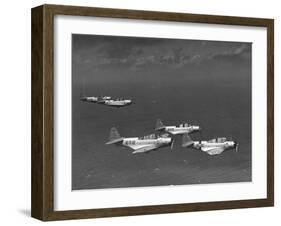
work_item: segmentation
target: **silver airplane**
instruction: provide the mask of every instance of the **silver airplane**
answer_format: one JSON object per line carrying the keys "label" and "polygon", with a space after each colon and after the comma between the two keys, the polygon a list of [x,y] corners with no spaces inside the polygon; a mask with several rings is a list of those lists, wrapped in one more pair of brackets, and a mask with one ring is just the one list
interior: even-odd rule
{"label": "silver airplane", "polygon": [[133,101],[130,99],[123,99],[119,98],[115,100],[114,99],[104,100],[99,101],[96,103],[103,104],[109,106],[116,107],[118,108],[127,106],[133,104]]}
{"label": "silver airplane", "polygon": [[122,107],[133,104],[133,101],[129,99],[123,99],[119,98],[117,99],[113,99],[109,96],[98,96],[100,97],[91,96],[87,97],[85,96],[80,98],[81,101],[97,103],[97,104],[101,104],[105,105],[119,108]]}
{"label": "silver airplane", "polygon": [[131,154],[143,153],[147,153],[151,151],[155,150],[161,147],[170,146],[172,150],[173,146],[174,140],[166,134],[160,135],[161,136],[157,136],[154,134],[149,135],[142,137],[121,137],[116,128],[113,127],[110,131],[109,140],[106,144],[108,145],[111,144],[119,145],[123,146],[128,147],[134,150]]}
{"label": "silver airplane", "polygon": [[195,132],[200,131],[200,127],[198,126],[193,125],[189,125],[188,123],[181,124],[178,126],[165,126],[159,118],[156,123],[155,131],[163,131],[172,134],[172,135],[187,134]]}
{"label": "silver airplane", "polygon": [[237,142],[233,141],[228,141],[225,137],[213,139],[208,141],[193,141],[188,134],[184,134],[182,140],[182,147],[190,147],[201,150],[202,151],[210,155],[217,155],[227,150],[235,149],[237,153],[239,144]]}
{"label": "silver airplane", "polygon": [[98,97],[92,96],[86,97],[88,96],[84,96],[80,98],[81,101],[90,102],[96,103],[103,100],[106,101],[106,100],[110,100],[111,98],[110,96],[106,96]]}

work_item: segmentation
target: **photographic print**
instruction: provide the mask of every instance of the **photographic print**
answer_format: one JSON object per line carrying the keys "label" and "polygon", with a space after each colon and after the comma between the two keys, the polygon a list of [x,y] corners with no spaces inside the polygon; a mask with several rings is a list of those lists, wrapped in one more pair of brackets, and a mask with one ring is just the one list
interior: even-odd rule
{"label": "photographic print", "polygon": [[240,182],[248,182],[252,180],[251,113],[252,43],[178,39],[72,34],[72,190],[140,187]]}
{"label": "photographic print", "polygon": [[57,5],[45,4],[32,9],[31,31],[32,35],[31,57],[32,104],[31,217],[45,221],[140,215],[274,206],[274,19],[152,11]]}

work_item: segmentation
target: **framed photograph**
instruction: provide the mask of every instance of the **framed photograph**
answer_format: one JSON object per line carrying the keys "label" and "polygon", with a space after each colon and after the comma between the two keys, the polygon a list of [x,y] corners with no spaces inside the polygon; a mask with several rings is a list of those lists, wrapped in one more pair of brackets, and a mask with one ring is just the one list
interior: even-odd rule
{"label": "framed photograph", "polygon": [[43,5],[32,9],[32,216],[42,221],[136,215],[273,206],[274,202],[274,43],[274,20],[268,19],[144,11],[52,5]]}

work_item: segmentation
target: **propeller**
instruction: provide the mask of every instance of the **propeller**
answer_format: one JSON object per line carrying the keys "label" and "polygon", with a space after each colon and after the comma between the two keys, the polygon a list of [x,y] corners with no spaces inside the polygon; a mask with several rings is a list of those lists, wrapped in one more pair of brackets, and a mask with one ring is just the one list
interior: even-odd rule
{"label": "propeller", "polygon": [[135,103],[132,98],[133,97],[129,97],[129,100],[131,100],[131,104],[135,104]]}
{"label": "propeller", "polygon": [[230,137],[230,141],[231,139],[234,143],[235,151],[238,152],[239,144],[236,140],[235,138],[234,140],[232,134]]}
{"label": "propeller", "polygon": [[203,131],[201,126],[199,132],[199,137],[200,137],[199,141],[201,144],[202,141]]}
{"label": "propeller", "polygon": [[238,152],[239,143],[236,143],[236,146],[235,151]]}

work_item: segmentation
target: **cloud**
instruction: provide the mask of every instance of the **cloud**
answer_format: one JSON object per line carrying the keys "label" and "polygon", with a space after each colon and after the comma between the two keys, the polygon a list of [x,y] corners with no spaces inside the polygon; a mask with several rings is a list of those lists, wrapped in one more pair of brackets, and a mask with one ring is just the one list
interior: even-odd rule
{"label": "cloud", "polygon": [[228,60],[226,61],[233,60],[238,60],[249,59],[251,56],[251,44],[249,43],[245,44],[243,44],[239,45],[235,48],[225,51],[218,53],[213,54],[210,58],[212,58],[218,60]]}
{"label": "cloud", "polygon": [[85,68],[96,69],[94,70],[118,67],[125,67],[131,70],[138,70],[152,66],[157,66],[173,68],[181,68],[189,64],[199,64],[207,60],[223,60],[244,59],[251,56],[251,44],[247,43],[218,42],[210,41],[169,39],[124,37],[108,36],[100,36],[76,35],[73,39],[73,62],[81,65]]}

